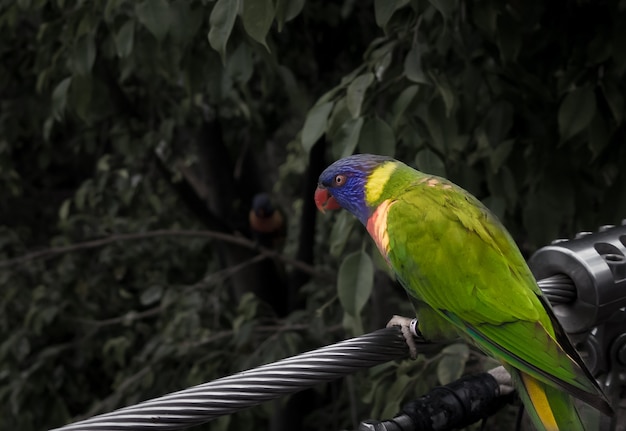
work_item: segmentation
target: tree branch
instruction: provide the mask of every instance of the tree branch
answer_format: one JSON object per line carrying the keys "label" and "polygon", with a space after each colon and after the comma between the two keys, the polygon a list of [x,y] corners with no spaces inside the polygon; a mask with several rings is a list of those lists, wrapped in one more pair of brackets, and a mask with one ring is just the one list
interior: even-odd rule
{"label": "tree branch", "polygon": [[262,255],[279,260],[301,271],[316,277],[329,280],[333,278],[327,273],[321,272],[313,266],[259,245],[255,242],[247,239],[242,236],[207,230],[157,230],[145,232],[117,234],[98,239],[76,243],[65,246],[58,246],[36,251],[11,259],[0,261],[0,268],[18,265],[37,259],[49,259],[61,254],[101,247],[118,242],[141,240],[166,237],[190,237],[198,239],[216,240],[236,245],[245,248],[258,251]]}

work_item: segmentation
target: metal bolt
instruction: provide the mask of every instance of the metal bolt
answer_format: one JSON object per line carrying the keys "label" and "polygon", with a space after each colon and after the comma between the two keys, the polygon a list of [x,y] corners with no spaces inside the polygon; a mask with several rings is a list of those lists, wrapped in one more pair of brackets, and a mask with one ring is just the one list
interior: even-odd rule
{"label": "metal bolt", "polygon": [[[615,227],[615,225],[608,224],[610,225],[603,225],[599,227],[598,231],[600,232],[604,232]],[[626,220],[626,219],[624,220],[625,222]]]}
{"label": "metal bolt", "polygon": [[569,241],[567,240],[569,239],[561,238],[560,239],[556,239],[552,241],[551,240],[551,245],[555,245]]}
{"label": "metal bolt", "polygon": [[584,231],[583,232],[579,232],[575,235],[575,239],[580,239],[587,236],[592,234],[592,232]]}

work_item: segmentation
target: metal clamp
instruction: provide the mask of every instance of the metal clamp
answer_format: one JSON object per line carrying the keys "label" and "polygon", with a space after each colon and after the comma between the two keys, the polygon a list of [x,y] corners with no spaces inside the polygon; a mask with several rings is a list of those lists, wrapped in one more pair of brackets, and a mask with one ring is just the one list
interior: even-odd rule
{"label": "metal clamp", "polygon": [[[619,226],[605,225],[596,232],[580,232],[571,240],[562,239],[553,241],[551,245],[541,248],[527,262],[535,277],[540,280],[539,285],[548,297],[559,296],[559,301],[551,301],[555,314],[581,354],[591,372],[603,385],[616,410],[615,422],[626,419],[626,412],[619,408],[622,392],[626,384],[626,219]],[[567,298],[568,288],[575,285],[574,294]],[[547,278],[552,281],[545,284]]]}
{"label": "metal clamp", "polygon": [[557,275],[565,275],[571,279],[576,287],[576,296],[570,303],[553,304],[554,311],[566,332],[573,334],[584,333],[605,322],[626,305],[626,227],[624,223],[618,227],[609,225],[601,227],[598,233],[579,232],[573,240],[562,239],[553,241],[551,245],[541,248],[529,259],[528,264],[536,279],[540,280]]}

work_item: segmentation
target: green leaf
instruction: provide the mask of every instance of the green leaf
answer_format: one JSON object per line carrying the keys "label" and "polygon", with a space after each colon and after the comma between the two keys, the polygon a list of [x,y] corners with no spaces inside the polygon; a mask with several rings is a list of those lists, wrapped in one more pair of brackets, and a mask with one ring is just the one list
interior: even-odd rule
{"label": "green leaf", "polygon": [[357,318],[366,302],[369,298],[373,287],[374,269],[371,259],[367,253],[361,250],[348,255],[343,261],[339,269],[337,284],[338,296],[343,309],[352,317]]}
{"label": "green leaf", "polygon": [[305,95],[307,90],[302,86],[300,86],[292,70],[284,66],[278,66],[277,70],[283,86],[288,98],[289,98],[290,108],[295,116],[300,117],[304,116],[308,108],[307,99]]}
{"label": "green leaf", "polygon": [[83,211],[85,207],[85,202],[87,198],[87,194],[89,193],[89,189],[85,183],[75,192],[74,197],[74,202],[75,206],[79,211]]}
{"label": "green leaf", "polygon": [[110,170],[110,165],[111,155],[109,154],[104,154],[98,161],[96,165],[97,170],[102,172],[106,172]]}
{"label": "green leaf", "polygon": [[333,136],[332,149],[333,156],[338,159],[346,157],[353,154],[359,140],[360,134],[364,121],[363,117],[349,120],[342,125],[336,136]]}
{"label": "green leaf", "polygon": [[154,304],[162,298],[164,290],[163,286],[159,285],[153,285],[147,289],[142,292],[140,297],[140,301],[142,305],[147,306]]}
{"label": "green leaf", "polygon": [[385,44],[381,47],[373,51],[369,59],[369,62],[374,73],[377,81],[382,81],[387,70],[392,64],[394,48],[397,46],[398,41],[392,41]]}
{"label": "green leaf", "polygon": [[126,361],[126,350],[131,346],[131,341],[126,337],[122,335],[113,338],[109,338],[104,344],[102,348],[102,356],[109,360],[113,360],[116,364],[120,366],[124,366]]}
{"label": "green leaf", "polygon": [[463,148],[466,141],[467,137],[458,134],[457,120],[455,115],[447,115],[445,109],[444,103],[442,98],[434,98],[430,104],[426,117],[424,120],[430,134],[432,140],[433,148],[444,154],[453,149],[459,150]]}
{"label": "green leaf", "polygon": [[[510,170],[507,166],[503,166],[498,172],[492,175],[487,174],[487,182],[489,191],[493,197],[503,198],[505,201],[502,207],[502,212],[508,208],[513,208],[517,205],[518,193],[514,178]],[[500,205],[496,202],[493,202],[494,205]]]}
{"label": "green leaf", "polygon": [[417,83],[427,84],[429,83],[428,79],[424,73],[421,62],[421,53],[419,44],[415,44],[407,54],[404,61],[404,73],[408,80]]}
{"label": "green leaf", "polygon": [[384,29],[394,12],[410,2],[407,0],[375,0],[374,4],[375,12],[375,17],[376,23],[380,28]]}
{"label": "green leaf", "polygon": [[117,54],[120,58],[128,57],[131,53],[133,48],[134,40],[134,21],[129,20],[122,26],[115,36],[115,42]]}
{"label": "green leaf", "polygon": [[60,207],[58,213],[59,220],[64,221],[66,221],[68,217],[71,203],[71,199],[65,199]]}
{"label": "green leaf", "polygon": [[419,89],[419,85],[411,85],[403,90],[393,104],[392,110],[393,116],[392,124],[395,129],[400,125],[401,121],[404,117],[404,114],[413,100],[417,94]]}
{"label": "green leaf", "polygon": [[220,55],[223,63],[225,62],[226,54],[226,46],[236,19],[239,7],[239,0],[218,0],[213,9],[210,16],[209,21],[210,30],[208,36],[209,42],[212,48],[216,50]]}
{"label": "green leaf", "polygon": [[85,121],[88,121],[90,112],[90,105],[92,100],[93,86],[93,78],[89,75],[82,76],[75,76],[72,81],[68,96],[69,105],[78,116]]}
{"label": "green leaf", "polygon": [[44,121],[43,130],[43,137],[46,142],[48,142],[50,138],[52,131],[54,123],[54,119],[53,117],[49,117]]}
{"label": "green leaf", "polygon": [[25,359],[31,351],[31,345],[29,339],[26,337],[20,337],[13,349],[14,354],[16,355],[17,359],[21,361]]}
{"label": "green leaf", "polygon": [[47,85],[49,78],[50,73],[49,69],[44,69],[39,72],[37,76],[37,80],[35,88],[38,93],[42,93]]}
{"label": "green leaf", "polygon": [[225,66],[226,72],[230,78],[234,81],[245,85],[252,76],[254,69],[252,50],[249,44],[245,43],[240,43],[233,53],[228,59]]}
{"label": "green leaf", "polygon": [[276,5],[276,19],[278,26],[278,31],[281,32],[284,24],[298,16],[301,12],[303,8],[304,4],[304,0],[277,0]]}
{"label": "green leaf", "polygon": [[389,125],[383,120],[378,117],[375,117],[366,121],[361,131],[358,146],[362,153],[380,154],[381,155],[394,156],[396,143],[393,131]]}
{"label": "green leaf", "polygon": [[489,142],[492,147],[498,146],[503,139],[507,136],[513,124],[513,117],[514,109],[510,102],[500,101],[491,106],[484,120],[484,126]]}
{"label": "green leaf", "polygon": [[[397,412],[400,407],[400,400],[405,399],[408,391],[416,386],[415,377],[404,374],[397,373],[391,385],[384,391],[383,395],[384,399],[382,401],[386,404],[386,408],[382,409],[380,413],[381,417],[391,417]],[[389,400],[394,400],[395,402],[390,403]]]}
{"label": "green leaf", "polygon": [[442,351],[443,356],[437,365],[437,376],[440,384],[445,385],[458,379],[462,376],[467,360],[469,357],[469,348],[466,344],[456,343],[445,347]]}
{"label": "green leaf", "polygon": [[356,218],[347,211],[340,211],[332,228],[330,236],[331,243],[330,244],[330,256],[337,258],[342,254],[355,222]]}
{"label": "green leaf", "polygon": [[237,311],[246,321],[250,321],[256,313],[259,305],[258,298],[252,292],[246,292],[241,298],[237,307]]}
{"label": "green leaf", "polygon": [[438,90],[441,95],[445,105],[446,111],[446,116],[449,117],[451,113],[455,106],[455,98],[453,90],[449,80],[445,75],[441,74],[432,74],[430,75]]}
{"label": "green leaf", "polygon": [[515,142],[514,138],[500,142],[493,150],[490,155],[491,168],[494,173],[498,172],[508,158],[513,148]]}
{"label": "green leaf", "polygon": [[61,120],[64,114],[67,102],[67,98],[68,90],[72,81],[72,77],[68,77],[61,81],[55,88],[52,93],[52,114],[56,120]]}
{"label": "green leaf", "polygon": [[344,312],[342,320],[342,325],[345,330],[350,334],[356,336],[360,335],[364,333],[362,320],[360,315],[356,317],[354,317],[346,312]]}
{"label": "green leaf", "polygon": [[249,36],[264,46],[269,52],[269,48],[266,43],[266,37],[275,16],[274,4],[274,0],[244,0],[242,17],[244,27]]}
{"label": "green leaf", "polygon": [[369,72],[355,78],[347,88],[346,101],[348,109],[354,119],[360,116],[362,104],[368,87],[371,85],[374,80],[374,75]]}
{"label": "green leaf", "polygon": [[425,173],[445,177],[446,173],[445,164],[437,154],[431,150],[426,148],[417,153],[415,160],[416,165],[419,170]]}
{"label": "green leaf", "polygon": [[85,75],[90,73],[94,63],[96,54],[96,48],[93,34],[86,34],[80,37],[74,48],[72,59],[73,70],[76,75]]}
{"label": "green leaf", "polygon": [[[125,0],[107,0],[106,4],[104,8],[104,14],[103,12],[104,22],[111,23],[116,16],[116,12],[118,12],[120,8],[120,4]],[[63,8],[59,3],[59,8],[61,9]]]}
{"label": "green leaf", "polygon": [[302,131],[301,139],[303,148],[308,152],[310,151],[313,146],[324,133],[327,126],[328,117],[333,107],[334,103],[332,102],[328,102],[316,105],[311,109],[307,115]]}
{"label": "green leaf", "polygon": [[231,415],[227,415],[219,417],[211,423],[211,428],[215,428],[215,431],[228,431],[232,429],[230,426],[231,419]]}
{"label": "green leaf", "polygon": [[602,86],[602,92],[615,120],[617,125],[620,125],[624,120],[624,97],[622,93],[614,82],[610,81],[605,81]]}
{"label": "green leaf", "polygon": [[[75,30],[75,38],[77,39],[82,36],[88,34],[92,33],[93,34],[97,34],[97,28],[98,22],[94,14],[84,13],[86,14],[82,14],[82,17],[78,23]],[[47,1],[45,0],[39,0],[42,1]]]}
{"label": "green leaf", "polygon": [[348,121],[353,118],[352,117],[347,107],[346,97],[341,97],[335,101],[335,104],[330,115],[326,129],[326,134],[328,139],[332,141],[339,133],[339,131],[344,125]]}
{"label": "green leaf", "polygon": [[559,109],[558,118],[559,131],[561,138],[561,142],[566,141],[588,126],[595,113],[596,107],[595,95],[593,89],[589,84],[584,86],[576,88],[568,94],[564,98]]}
{"label": "green leaf", "polygon": [[158,41],[164,39],[168,32],[171,24],[169,3],[165,0],[144,0],[143,2],[136,5],[135,9],[139,20]]}

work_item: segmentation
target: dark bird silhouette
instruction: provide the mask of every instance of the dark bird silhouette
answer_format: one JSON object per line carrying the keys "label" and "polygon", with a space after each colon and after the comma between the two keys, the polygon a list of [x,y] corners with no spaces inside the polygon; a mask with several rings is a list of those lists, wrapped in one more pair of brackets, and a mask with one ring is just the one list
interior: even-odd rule
{"label": "dark bird silhouette", "polygon": [[249,225],[253,238],[262,246],[274,249],[279,248],[283,245],[286,233],[286,224],[285,217],[281,211],[274,205],[270,197],[267,193],[259,193],[254,196],[251,209],[249,213]]}

